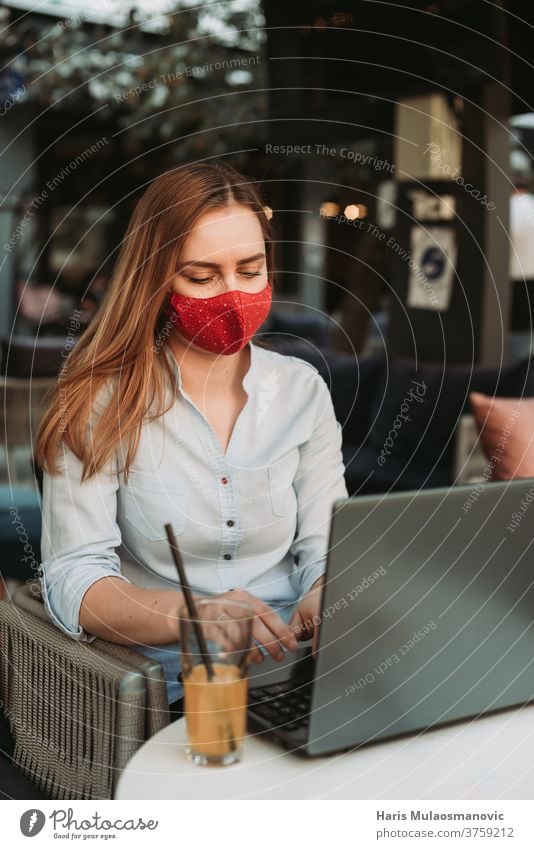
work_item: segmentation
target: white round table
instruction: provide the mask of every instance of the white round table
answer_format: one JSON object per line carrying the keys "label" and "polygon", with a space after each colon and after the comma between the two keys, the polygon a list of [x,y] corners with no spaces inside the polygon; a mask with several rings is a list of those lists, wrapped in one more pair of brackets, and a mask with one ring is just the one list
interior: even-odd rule
{"label": "white round table", "polygon": [[171,724],[147,741],[127,764],[117,784],[115,798],[124,800],[145,799],[467,799],[532,799],[534,791],[534,704],[422,733],[366,746],[356,751],[318,758],[304,758],[284,750],[263,735],[250,735],[246,738],[243,759],[240,763],[225,767],[199,767],[189,762],[185,753],[185,720],[181,719]]}

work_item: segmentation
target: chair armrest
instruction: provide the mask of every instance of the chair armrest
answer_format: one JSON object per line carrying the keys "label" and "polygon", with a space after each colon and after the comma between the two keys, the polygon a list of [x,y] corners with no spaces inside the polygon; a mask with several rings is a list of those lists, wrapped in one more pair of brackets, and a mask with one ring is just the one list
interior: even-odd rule
{"label": "chair armrest", "polygon": [[[142,673],[145,677],[147,693],[145,738],[148,739],[164,727],[169,724],[170,718],[166,685],[162,665],[131,648],[97,638],[90,644],[104,655],[118,660],[125,664],[129,664]],[[13,595],[13,601],[17,607],[46,622],[51,623],[44,607],[38,581],[31,581],[19,587]]]}
{"label": "chair armrest", "polygon": [[35,589],[35,582],[19,588],[10,603],[0,601],[0,693],[15,741],[13,762],[42,793],[53,799],[84,798],[112,798],[114,786],[122,768],[148,736],[169,722],[167,691],[160,665],[129,648],[97,639],[91,643],[79,642],[67,636],[50,621]]}

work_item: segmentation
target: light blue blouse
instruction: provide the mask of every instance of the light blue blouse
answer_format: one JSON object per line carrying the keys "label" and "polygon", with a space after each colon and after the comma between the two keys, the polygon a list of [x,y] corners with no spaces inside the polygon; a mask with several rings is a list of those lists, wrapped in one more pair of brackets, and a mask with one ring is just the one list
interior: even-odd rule
{"label": "light blue blouse", "polygon": [[[67,447],[61,452],[59,475],[44,475],[41,586],[45,607],[55,624],[73,639],[91,641],[96,638],[79,627],[79,609],[84,592],[96,581],[109,574],[145,587],[178,589],[178,581],[163,525],[171,521],[193,591],[209,595],[241,587],[270,604],[287,622],[298,601],[324,571],[333,501],[347,496],[341,450],[341,426],[336,420],[328,387],[315,367],[296,357],[282,355],[250,343],[251,362],[242,384],[248,397],[236,423],[226,453],[211,426],[183,389],[179,366],[167,347],[158,354],[170,357],[176,380],[176,397],[170,409],[160,418],[145,423],[127,484],[120,470],[123,456],[121,447],[103,470],[81,484],[81,463]],[[182,696],[182,687],[175,679],[179,669],[179,644],[161,646],[135,646],[137,650],[163,663],[170,702]],[[105,396],[114,389],[111,383],[95,402],[93,416],[99,415]]]}

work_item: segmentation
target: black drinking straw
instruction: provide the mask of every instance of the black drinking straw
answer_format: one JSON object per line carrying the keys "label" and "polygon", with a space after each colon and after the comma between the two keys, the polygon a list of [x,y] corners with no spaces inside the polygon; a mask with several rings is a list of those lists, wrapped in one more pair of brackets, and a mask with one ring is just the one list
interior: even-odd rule
{"label": "black drinking straw", "polygon": [[179,580],[184,594],[187,607],[201,652],[203,661],[207,672],[208,681],[212,680],[214,676],[212,664],[208,652],[203,632],[200,623],[195,603],[186,576],[182,557],[175,539],[171,524],[168,523],[164,525],[174,561],[178,572]]}

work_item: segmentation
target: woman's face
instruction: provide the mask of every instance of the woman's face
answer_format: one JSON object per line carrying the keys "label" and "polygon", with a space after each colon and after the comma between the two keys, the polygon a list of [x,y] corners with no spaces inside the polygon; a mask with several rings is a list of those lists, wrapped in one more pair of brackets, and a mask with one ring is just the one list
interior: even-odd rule
{"label": "woman's face", "polygon": [[263,289],[267,282],[267,270],[264,237],[256,214],[246,207],[234,204],[226,208],[210,211],[200,218],[185,241],[179,260],[178,269],[170,284],[172,291],[178,294],[199,298],[209,298],[234,289],[255,293]]}

